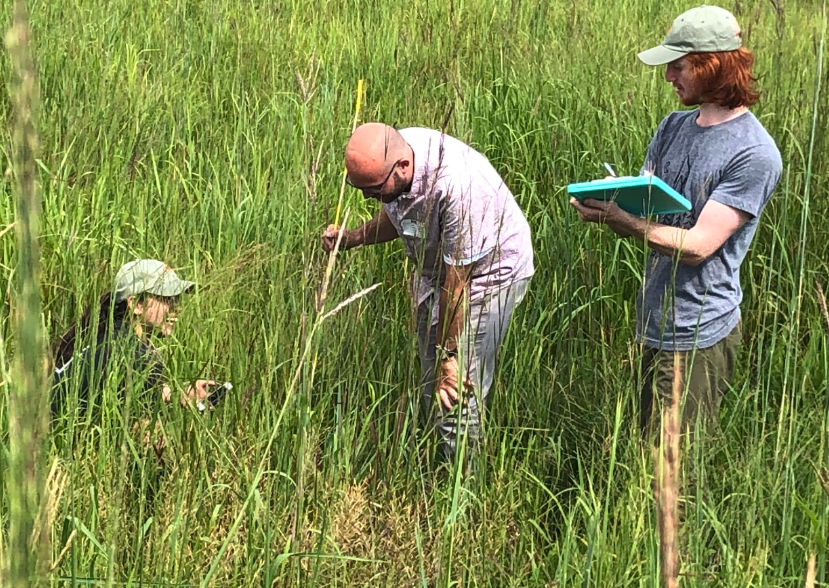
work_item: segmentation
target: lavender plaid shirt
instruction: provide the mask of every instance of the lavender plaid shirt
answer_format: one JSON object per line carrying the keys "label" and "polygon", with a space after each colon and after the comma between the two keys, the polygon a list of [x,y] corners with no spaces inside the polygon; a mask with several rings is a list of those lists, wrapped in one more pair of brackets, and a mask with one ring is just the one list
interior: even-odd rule
{"label": "lavender plaid shirt", "polygon": [[398,131],[414,151],[414,174],[411,190],[383,206],[405,245],[407,255],[416,267],[412,289],[418,304],[426,300],[436,287],[442,264],[472,265],[470,295],[472,300],[479,299],[491,291],[532,276],[534,272],[532,243],[529,225],[510,191],[494,168],[483,155],[457,139],[435,130],[420,128],[409,128]]}

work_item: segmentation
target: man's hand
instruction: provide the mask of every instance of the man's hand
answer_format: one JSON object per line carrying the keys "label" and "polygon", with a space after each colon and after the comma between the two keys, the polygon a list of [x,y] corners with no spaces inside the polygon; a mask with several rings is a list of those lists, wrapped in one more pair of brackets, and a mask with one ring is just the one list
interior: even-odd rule
{"label": "man's hand", "polygon": [[181,405],[184,407],[193,402],[197,403],[206,399],[210,392],[209,388],[216,385],[218,382],[211,380],[197,380],[192,386],[188,386],[187,390],[181,394],[180,401]]}
{"label": "man's hand", "polygon": [[[442,361],[440,372],[437,383],[437,389],[442,404],[448,410],[452,410],[459,400],[458,390],[459,368],[457,358],[448,358]],[[471,392],[474,386],[467,376],[463,382],[464,387],[467,393]]]}
{"label": "man's hand", "polygon": [[[334,248],[339,234],[340,228],[335,225],[330,224],[322,234],[322,248],[326,253],[330,253]],[[347,247],[347,235],[348,231],[344,231],[342,240],[340,244],[340,249],[344,251]]]}
{"label": "man's hand", "polygon": [[633,228],[636,217],[624,211],[614,201],[603,201],[592,199],[586,199],[581,203],[576,198],[571,198],[570,203],[579,213],[582,221],[600,224],[605,224],[618,235],[622,237],[630,237],[635,233]]}

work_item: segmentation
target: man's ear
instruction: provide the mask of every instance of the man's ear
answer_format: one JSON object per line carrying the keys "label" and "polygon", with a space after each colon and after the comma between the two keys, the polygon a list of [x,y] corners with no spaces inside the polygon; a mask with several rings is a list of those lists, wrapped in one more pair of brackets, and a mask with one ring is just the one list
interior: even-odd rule
{"label": "man's ear", "polygon": [[410,182],[413,178],[413,163],[412,158],[408,156],[405,156],[398,160],[397,167],[395,175],[405,182]]}
{"label": "man's ear", "polygon": [[137,316],[143,315],[144,309],[143,304],[135,295],[127,297],[127,304],[129,309]]}

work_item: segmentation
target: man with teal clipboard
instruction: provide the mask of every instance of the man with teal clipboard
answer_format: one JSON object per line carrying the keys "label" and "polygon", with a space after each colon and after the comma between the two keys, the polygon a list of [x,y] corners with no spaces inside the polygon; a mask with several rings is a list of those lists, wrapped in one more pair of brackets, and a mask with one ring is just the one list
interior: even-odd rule
{"label": "man with teal clipboard", "polygon": [[660,215],[658,222],[626,212],[612,200],[570,199],[583,221],[607,224],[618,236],[642,240],[651,250],[637,302],[637,341],[643,345],[640,420],[643,435],[651,435],[655,401],[670,402],[675,358],[680,361],[685,391],[682,422],[683,429],[716,424],[721,401],[732,377],[741,336],[740,304],[743,297],[738,272],[756,231],[759,218],[782,174],[782,160],[773,139],[749,110],[760,95],[752,86],[753,54],[742,46],[739,26],[731,13],[716,6],[699,6],[677,17],[662,44],[637,55],[647,66],[666,66],[665,79],[673,85],[682,104],[699,108],[670,113],[659,126],[649,146],[642,174],[652,173],[692,203],[690,211]]}

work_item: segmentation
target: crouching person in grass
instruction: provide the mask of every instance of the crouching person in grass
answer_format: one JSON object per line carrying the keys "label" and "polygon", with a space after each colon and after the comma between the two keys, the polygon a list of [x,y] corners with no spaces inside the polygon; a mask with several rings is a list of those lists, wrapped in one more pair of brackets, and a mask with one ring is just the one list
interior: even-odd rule
{"label": "crouching person in grass", "polygon": [[749,109],[760,97],[752,86],[753,53],[742,47],[740,29],[732,13],[714,6],[700,6],[678,16],[662,44],[639,54],[639,59],[649,66],[665,66],[665,80],[673,85],[681,104],[698,108],[671,113],[661,122],[649,146],[642,173],[653,173],[693,203],[690,213],[663,215],[658,222],[630,215],[611,202],[570,200],[584,221],[607,224],[619,237],[641,240],[651,249],[637,301],[637,341],[644,346],[641,389],[640,424],[644,436],[659,430],[659,418],[652,418],[655,404],[670,404],[675,356],[679,359],[683,386],[681,424],[686,433],[705,426],[716,428],[721,401],[732,379],[741,338],[741,302],[740,267],[755,234],[761,214],[782,174],[782,159],[773,139]]}
{"label": "crouching person in grass", "polygon": [[[416,316],[422,380],[422,399],[441,439],[439,459],[451,463],[460,455],[474,452],[482,438],[482,414],[493,379],[497,355],[515,308],[522,301],[534,270],[530,228],[510,191],[485,156],[461,142],[438,131],[422,128],[395,129],[380,123],[370,123],[357,128],[347,145],[345,155],[348,184],[382,204],[375,218],[353,230],[344,230],[340,247],[345,249],[402,239],[407,255],[416,268],[411,290],[417,305]],[[338,237],[338,227],[331,225],[322,233],[323,250],[332,251]]]}
{"label": "crouching person in grass", "polygon": [[[71,429],[77,421],[99,425],[104,413],[122,416],[125,402],[129,404],[129,417],[143,443],[152,445],[160,461],[165,442],[157,418],[159,405],[177,400],[185,407],[188,402],[204,400],[213,381],[198,380],[185,391],[175,394],[168,383],[160,353],[153,343],[154,337],[166,337],[171,334],[176,320],[176,311],[181,294],[193,287],[194,283],[180,279],[175,272],[161,261],[143,259],[127,263],[117,272],[113,291],[103,295],[96,308],[87,308],[78,324],[70,328],[57,342],[54,349],[55,366],[52,395],[52,415],[56,429]],[[117,397],[108,397],[107,390],[118,390]],[[76,436],[67,430],[69,442]]]}

